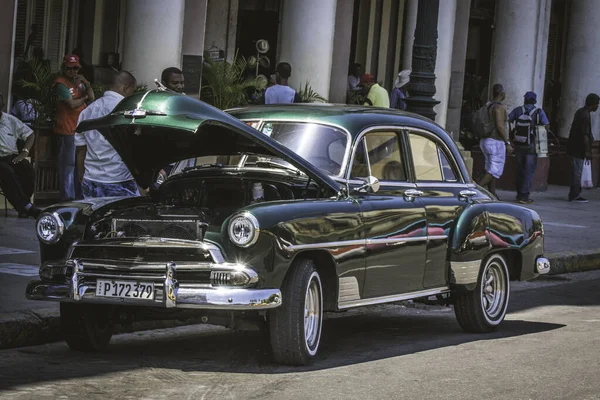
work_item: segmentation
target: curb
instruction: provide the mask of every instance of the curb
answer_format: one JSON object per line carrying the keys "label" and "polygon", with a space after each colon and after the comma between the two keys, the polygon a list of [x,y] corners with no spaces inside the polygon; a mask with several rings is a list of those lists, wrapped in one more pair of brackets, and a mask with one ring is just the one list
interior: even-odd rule
{"label": "curb", "polygon": [[[60,319],[58,311],[41,309],[37,311],[29,310],[5,315],[0,317],[0,350],[4,349],[44,344],[62,340],[62,336],[60,332]],[[600,269],[600,249],[579,252],[565,252],[553,253],[546,255],[552,265],[549,275],[553,275],[594,270]],[[136,322],[125,328],[118,325],[114,334],[156,329],[162,329],[202,323],[199,317],[183,320],[165,320]]]}

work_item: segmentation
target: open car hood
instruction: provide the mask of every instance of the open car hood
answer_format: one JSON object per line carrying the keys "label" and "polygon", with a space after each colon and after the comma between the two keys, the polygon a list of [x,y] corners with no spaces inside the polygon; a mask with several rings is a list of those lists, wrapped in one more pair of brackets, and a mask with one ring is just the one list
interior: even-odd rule
{"label": "open car hood", "polygon": [[281,158],[300,170],[321,185],[325,185],[335,192],[339,192],[341,186],[329,176],[289,149],[237,119],[201,101],[176,93],[158,90],[154,90],[143,93],[135,94],[122,100],[110,115],[100,118],[81,122],[77,128],[77,133],[97,129],[116,150],[140,186],[146,187],[151,184],[155,171],[173,162],[193,157],[238,155],[242,153]]}

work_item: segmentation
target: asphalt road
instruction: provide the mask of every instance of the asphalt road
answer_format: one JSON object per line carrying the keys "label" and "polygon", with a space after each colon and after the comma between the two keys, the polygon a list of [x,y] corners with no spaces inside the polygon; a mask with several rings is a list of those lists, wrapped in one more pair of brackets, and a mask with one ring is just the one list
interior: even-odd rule
{"label": "asphalt road", "polygon": [[395,305],[380,306],[331,315],[325,320],[320,359],[311,367],[295,368],[274,365],[269,355],[268,343],[258,334],[244,334],[206,325],[121,335],[114,338],[107,352],[99,354],[83,354],[70,351],[63,343],[0,351],[0,399],[112,399],[472,399],[600,399],[600,271],[584,273],[547,277],[543,280],[513,284],[508,318],[498,332],[486,335],[464,334],[457,325],[451,308],[443,307],[411,308]]}

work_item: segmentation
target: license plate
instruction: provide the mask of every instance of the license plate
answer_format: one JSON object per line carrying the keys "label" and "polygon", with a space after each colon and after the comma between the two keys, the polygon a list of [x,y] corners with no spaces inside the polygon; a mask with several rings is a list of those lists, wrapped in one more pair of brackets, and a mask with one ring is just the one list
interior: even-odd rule
{"label": "license plate", "polygon": [[131,281],[109,280],[98,279],[96,287],[96,296],[103,297],[110,297],[138,299],[150,300],[154,300],[154,283],[147,283]]}

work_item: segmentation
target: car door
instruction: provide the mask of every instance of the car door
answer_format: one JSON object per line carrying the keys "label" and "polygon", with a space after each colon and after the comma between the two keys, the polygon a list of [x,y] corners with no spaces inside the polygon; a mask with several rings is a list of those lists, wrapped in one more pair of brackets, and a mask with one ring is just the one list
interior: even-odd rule
{"label": "car door", "polygon": [[449,278],[448,252],[449,234],[457,219],[467,205],[467,197],[476,194],[472,185],[466,184],[460,174],[459,169],[446,144],[433,133],[416,128],[407,130],[408,145],[410,152],[411,163],[413,168],[416,187],[422,194],[420,198],[424,206],[427,220],[427,235],[428,239],[423,284],[424,288],[434,288],[446,286]]}
{"label": "car door", "polygon": [[[366,271],[362,297],[371,299],[417,291],[422,289],[427,241],[425,208],[418,195],[415,184],[408,181],[407,165],[405,161],[404,133],[396,128],[375,128],[367,131],[359,138],[352,157],[349,178],[351,194],[360,204],[367,246]],[[378,179],[380,184],[379,190],[372,194],[360,189],[368,175]]]}

